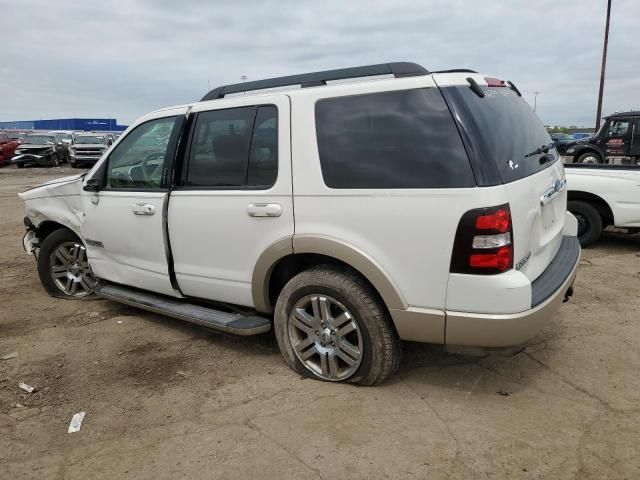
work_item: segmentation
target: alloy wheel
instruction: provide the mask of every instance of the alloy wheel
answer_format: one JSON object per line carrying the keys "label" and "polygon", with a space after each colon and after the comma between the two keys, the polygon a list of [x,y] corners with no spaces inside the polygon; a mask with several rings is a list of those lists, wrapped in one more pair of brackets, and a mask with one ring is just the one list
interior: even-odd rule
{"label": "alloy wheel", "polygon": [[93,292],[96,282],[91,271],[88,261],[85,248],[82,244],[75,242],[63,242],[54,249],[50,257],[50,263],[51,277],[58,288],[67,295],[75,297],[84,297],[89,295]]}
{"label": "alloy wheel", "polygon": [[327,295],[307,295],[298,301],[294,306],[288,318],[288,330],[290,341],[296,356],[305,366],[309,370],[320,378],[331,381],[340,381],[348,379],[359,369],[363,356],[363,340],[360,327],[346,307],[335,299]]}

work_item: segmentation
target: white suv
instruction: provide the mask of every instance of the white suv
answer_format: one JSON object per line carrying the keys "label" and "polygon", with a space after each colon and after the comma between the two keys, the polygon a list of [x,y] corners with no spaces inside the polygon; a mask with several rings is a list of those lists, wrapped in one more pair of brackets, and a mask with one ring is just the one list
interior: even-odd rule
{"label": "white suv", "polygon": [[575,218],[568,212],[563,166],[544,127],[513,84],[463,69],[432,73],[413,63],[393,63],[314,73],[220,87],[208,93],[200,102],[156,111],[137,120],[86,175],[54,181],[21,194],[26,204],[26,252],[38,251],[38,273],[49,294],[67,297],[99,296],[237,334],[258,334],[273,329],[285,360],[296,371],[322,380],[377,384],[394,372],[400,360],[400,340],[438,343],[453,347],[503,347],[521,344],[536,334],[571,292],[580,255]]}

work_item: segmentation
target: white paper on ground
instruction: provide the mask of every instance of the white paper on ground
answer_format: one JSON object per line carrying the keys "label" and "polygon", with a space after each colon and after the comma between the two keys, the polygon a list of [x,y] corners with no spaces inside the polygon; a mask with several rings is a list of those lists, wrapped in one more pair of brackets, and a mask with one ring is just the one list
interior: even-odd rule
{"label": "white paper on ground", "polygon": [[72,433],[77,432],[79,431],[84,417],[85,416],[85,412],[81,412],[74,414],[74,415],[69,426],[68,433]]}
{"label": "white paper on ground", "polygon": [[18,384],[19,388],[27,392],[28,393],[33,393],[31,392],[35,391],[35,387],[29,385],[21,382],[21,383]]}

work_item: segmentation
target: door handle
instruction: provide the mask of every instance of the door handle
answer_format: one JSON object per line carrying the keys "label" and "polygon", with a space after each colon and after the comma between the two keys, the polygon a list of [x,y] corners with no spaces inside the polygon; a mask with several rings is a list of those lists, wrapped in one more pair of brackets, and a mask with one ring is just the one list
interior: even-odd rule
{"label": "door handle", "polygon": [[140,204],[133,204],[132,207],[132,212],[136,215],[145,215],[149,216],[155,214],[155,208],[153,205],[149,204],[144,204],[138,203]]}
{"label": "door handle", "polygon": [[256,204],[252,204],[248,205],[247,212],[249,216],[254,217],[277,217],[281,216],[282,212],[282,208],[280,204],[266,203],[260,203]]}

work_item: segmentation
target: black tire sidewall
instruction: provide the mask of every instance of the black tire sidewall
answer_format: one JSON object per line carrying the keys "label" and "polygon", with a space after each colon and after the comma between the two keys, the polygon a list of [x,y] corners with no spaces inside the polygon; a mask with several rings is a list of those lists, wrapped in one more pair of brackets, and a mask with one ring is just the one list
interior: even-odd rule
{"label": "black tire sidewall", "polygon": [[574,200],[568,202],[567,208],[573,215],[578,214],[582,216],[587,223],[587,229],[583,235],[578,237],[582,248],[590,245],[599,239],[602,231],[602,219],[596,208],[587,202]]}

